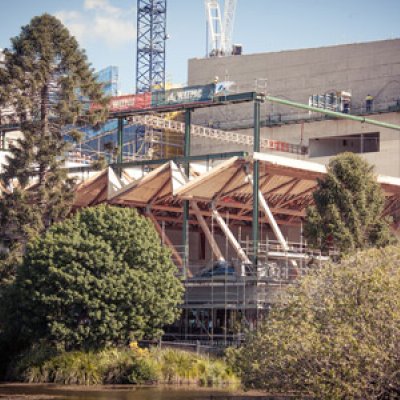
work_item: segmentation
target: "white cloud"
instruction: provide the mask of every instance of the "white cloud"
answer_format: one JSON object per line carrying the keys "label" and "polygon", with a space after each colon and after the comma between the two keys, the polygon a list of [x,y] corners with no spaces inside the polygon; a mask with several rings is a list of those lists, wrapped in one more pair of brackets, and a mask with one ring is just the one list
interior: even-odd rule
{"label": "white cloud", "polygon": [[97,42],[101,45],[104,44],[111,47],[122,45],[135,40],[136,36],[136,32],[134,24],[134,15],[132,9],[127,10],[112,6],[108,0],[85,0],[82,11],[59,11],[56,15],[66,26],[70,31],[78,40],[82,44],[90,42]]}
{"label": "white cloud", "polygon": [[84,8],[88,10],[100,10],[105,12],[108,13],[116,15],[120,14],[121,10],[121,9],[118,8],[113,6],[106,0],[85,0],[84,4]]}
{"label": "white cloud", "polygon": [[95,36],[100,38],[104,40],[108,45],[114,46],[121,42],[133,41],[136,36],[135,27],[134,29],[133,21],[130,21],[119,19],[102,16],[96,16],[94,25],[93,29]]}

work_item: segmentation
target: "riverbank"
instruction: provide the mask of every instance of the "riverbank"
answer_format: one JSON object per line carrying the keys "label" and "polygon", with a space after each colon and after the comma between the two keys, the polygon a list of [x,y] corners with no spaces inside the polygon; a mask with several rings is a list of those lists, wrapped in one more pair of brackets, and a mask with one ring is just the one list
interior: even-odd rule
{"label": "riverbank", "polygon": [[0,385],[0,399],[15,400],[127,400],[212,400],[281,400],[294,399],[294,397],[282,396],[273,396],[263,393],[254,391],[246,392],[234,390],[205,388],[201,388],[191,385],[164,385],[150,386],[142,385],[138,386],[134,385],[95,385],[91,386],[69,385],[43,384],[9,383],[4,383]]}
{"label": "riverbank", "polygon": [[215,358],[181,350],[151,348],[153,349],[143,349],[133,345],[129,348],[116,348],[93,352],[74,351],[70,352],[58,352],[53,348],[43,345],[31,349],[14,359],[8,369],[7,380],[12,382],[16,381],[30,383],[50,383],[70,385],[129,384],[194,384],[205,387],[232,387],[236,389],[240,387],[240,380],[222,358]]}

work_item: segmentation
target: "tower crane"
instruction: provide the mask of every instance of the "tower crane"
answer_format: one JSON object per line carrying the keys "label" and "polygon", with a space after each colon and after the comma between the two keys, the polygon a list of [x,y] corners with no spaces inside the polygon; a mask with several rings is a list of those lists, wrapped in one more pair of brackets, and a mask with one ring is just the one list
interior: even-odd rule
{"label": "tower crane", "polygon": [[166,33],[166,22],[167,0],[137,0],[137,46],[136,69],[136,93],[151,92],[156,89],[162,91],[165,87],[165,68],[166,50],[165,43],[168,36]]}
{"label": "tower crane", "polygon": [[232,52],[232,41],[234,21],[236,8],[237,0],[224,0],[223,17],[221,15],[221,8],[218,0],[204,0],[205,5],[209,37],[207,45],[210,45],[211,50],[207,53],[214,56],[225,55],[230,55]]}

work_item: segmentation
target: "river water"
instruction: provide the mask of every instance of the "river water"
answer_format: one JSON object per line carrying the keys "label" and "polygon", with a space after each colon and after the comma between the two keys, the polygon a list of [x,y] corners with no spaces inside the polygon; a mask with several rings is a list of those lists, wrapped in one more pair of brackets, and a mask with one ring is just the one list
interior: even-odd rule
{"label": "river water", "polygon": [[128,400],[248,400],[253,399],[262,400],[273,399],[273,397],[265,396],[261,394],[247,393],[241,393],[225,390],[203,389],[195,387],[169,387],[150,387],[124,386],[98,386],[92,387],[47,385],[41,384],[34,385],[28,384],[2,384],[0,387],[0,399],[21,400]]}

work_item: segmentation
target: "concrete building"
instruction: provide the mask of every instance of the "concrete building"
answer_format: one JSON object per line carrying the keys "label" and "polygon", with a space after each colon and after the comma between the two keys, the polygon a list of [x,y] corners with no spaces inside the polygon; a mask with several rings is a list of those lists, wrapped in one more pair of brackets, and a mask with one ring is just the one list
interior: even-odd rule
{"label": "concrete building", "polygon": [[[342,94],[350,95],[347,112],[357,115],[368,115],[373,119],[400,124],[400,39],[297,50],[236,56],[216,57],[189,60],[188,69],[188,85],[209,84],[217,76],[220,81],[235,81],[234,91],[241,92],[255,90],[265,92],[269,95],[307,104],[313,96],[335,95],[339,102]],[[286,107],[268,102],[262,106],[262,138],[285,141],[293,144],[305,146],[307,150],[305,155],[291,155],[292,157],[309,158],[313,161],[326,164],[330,156],[346,151],[361,153],[370,162],[374,164],[378,173],[400,177],[400,133],[394,130],[381,128],[346,120],[329,119],[319,114]],[[206,125],[252,135],[252,125],[253,111],[250,105],[235,105],[218,108],[213,108],[196,111],[193,119],[195,124]],[[192,151],[197,154],[211,152],[237,150],[251,150],[250,146],[210,142],[205,143],[200,139],[194,139]],[[371,110],[367,109],[366,98],[369,94],[373,99]]]}

